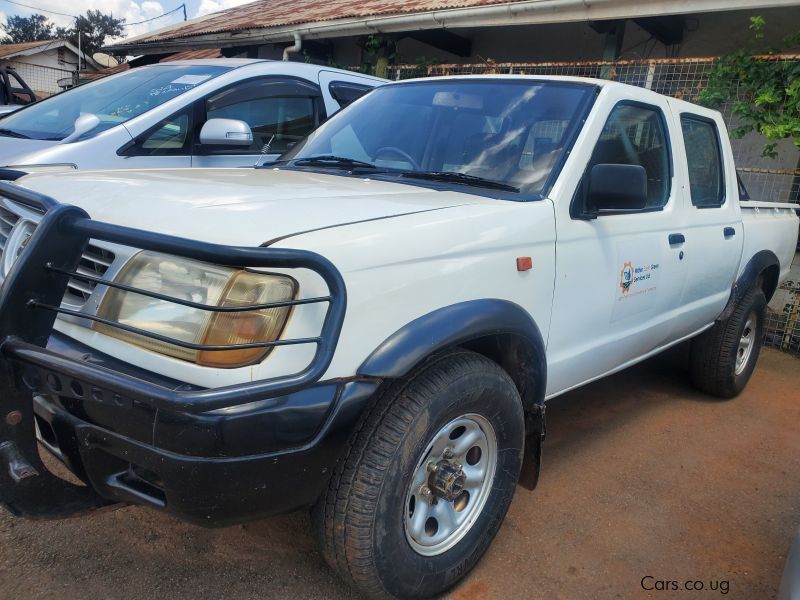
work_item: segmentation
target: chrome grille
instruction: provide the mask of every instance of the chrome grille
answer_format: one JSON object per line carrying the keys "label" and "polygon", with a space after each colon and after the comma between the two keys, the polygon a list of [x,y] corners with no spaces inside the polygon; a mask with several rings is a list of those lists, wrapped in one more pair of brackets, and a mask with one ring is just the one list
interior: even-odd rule
{"label": "chrome grille", "polygon": [[[111,251],[93,244],[89,244],[83,254],[80,262],[76,270],[79,273],[99,277],[103,277],[115,259],[115,254]],[[29,214],[20,208],[21,215],[14,212],[16,205],[4,200],[4,204],[0,206],[0,252],[4,248],[13,228],[20,220],[24,214],[25,218],[30,221],[37,221],[41,218],[40,214]],[[68,282],[67,290],[64,296],[64,303],[80,309],[84,306],[94,291],[98,284],[94,282],[89,282],[71,278]]]}
{"label": "chrome grille", "polygon": [[4,248],[7,240],[14,225],[18,222],[20,217],[4,207],[0,207],[0,251]]}
{"label": "chrome grille", "polygon": [[[89,244],[82,256],[76,271],[81,274],[90,275],[98,277],[102,277],[110,267],[115,257],[114,253],[110,251],[91,244]],[[98,283],[79,280],[75,278],[70,278],[64,299],[66,303],[81,306],[90,298]]]}

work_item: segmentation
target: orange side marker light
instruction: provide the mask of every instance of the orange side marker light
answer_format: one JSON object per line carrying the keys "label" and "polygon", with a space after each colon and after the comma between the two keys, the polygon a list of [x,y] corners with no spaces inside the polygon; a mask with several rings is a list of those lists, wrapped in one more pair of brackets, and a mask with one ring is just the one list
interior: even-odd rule
{"label": "orange side marker light", "polygon": [[532,269],[532,257],[517,257],[516,260],[517,270],[522,272],[523,271],[527,271]]}

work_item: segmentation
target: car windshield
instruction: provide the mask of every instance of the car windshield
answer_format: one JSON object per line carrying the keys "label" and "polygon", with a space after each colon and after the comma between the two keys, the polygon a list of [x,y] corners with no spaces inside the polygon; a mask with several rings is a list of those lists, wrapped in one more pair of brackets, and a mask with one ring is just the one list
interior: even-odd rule
{"label": "car windshield", "polygon": [[374,165],[374,173],[400,174],[405,180],[434,181],[536,195],[544,193],[550,175],[562,154],[593,93],[593,86],[578,83],[495,78],[483,80],[438,80],[404,83],[377,88],[331,119],[282,157],[293,165],[322,168],[365,169]]}
{"label": "car windshield", "polygon": [[231,67],[194,65],[158,65],[136,68],[118,76],[106,78],[78,87],[25,108],[4,118],[0,135],[46,140],[62,140],[74,131],[75,120],[83,114],[95,114],[101,122],[86,135],[91,136],[122,123],[158,106],[204,82],[230,70]]}

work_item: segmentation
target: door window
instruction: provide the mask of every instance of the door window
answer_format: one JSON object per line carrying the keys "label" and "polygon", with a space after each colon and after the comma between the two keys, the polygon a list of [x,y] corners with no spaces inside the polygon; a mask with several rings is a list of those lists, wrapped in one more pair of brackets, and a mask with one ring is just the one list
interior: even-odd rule
{"label": "door window", "polygon": [[682,115],[681,123],[687,159],[691,200],[693,205],[700,208],[719,207],[723,205],[725,200],[724,174],[717,127],[712,121],[697,116]]}
{"label": "door window", "polygon": [[604,127],[590,160],[587,172],[596,164],[618,164],[643,166],[647,175],[647,204],[644,210],[661,208],[667,204],[670,194],[671,172],[671,164],[665,125],[661,111],[655,107],[627,104],[619,104],[612,111]]}
{"label": "door window", "polygon": [[138,137],[133,143],[119,151],[120,155],[129,156],[153,156],[176,155],[190,155],[191,127],[191,120],[190,110],[186,109],[161,121],[157,125]]}
{"label": "door window", "polygon": [[207,99],[206,104],[206,119],[223,118],[242,120],[249,125],[253,134],[253,143],[248,147],[223,148],[214,150],[213,154],[269,154],[282,153],[314,129],[319,121],[318,108],[319,92],[316,87],[306,82],[284,79],[270,78],[249,81],[229,88]]}

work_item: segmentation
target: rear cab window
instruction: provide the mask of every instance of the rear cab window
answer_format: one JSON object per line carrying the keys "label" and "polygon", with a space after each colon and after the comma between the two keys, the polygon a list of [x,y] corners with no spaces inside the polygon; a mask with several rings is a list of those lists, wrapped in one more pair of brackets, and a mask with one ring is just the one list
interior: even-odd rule
{"label": "rear cab window", "polygon": [[717,125],[713,120],[697,115],[685,113],[681,115],[681,124],[687,161],[690,189],[691,203],[698,208],[717,208],[722,206],[725,201],[724,168]]}

